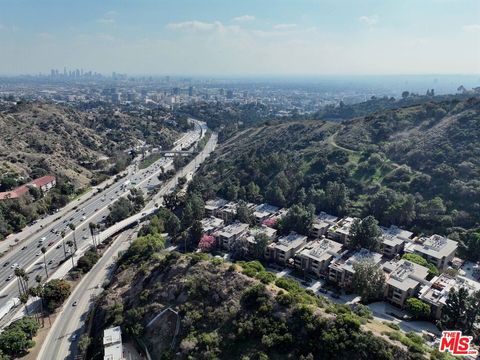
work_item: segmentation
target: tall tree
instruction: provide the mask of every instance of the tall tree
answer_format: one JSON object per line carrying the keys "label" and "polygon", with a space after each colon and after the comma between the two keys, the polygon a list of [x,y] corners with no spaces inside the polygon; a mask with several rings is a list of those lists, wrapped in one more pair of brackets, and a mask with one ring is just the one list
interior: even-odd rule
{"label": "tall tree", "polygon": [[352,288],[354,292],[360,295],[363,303],[368,303],[382,298],[383,296],[385,285],[385,276],[383,270],[381,269],[374,263],[369,261],[359,261],[352,266],[355,271],[352,280]]}
{"label": "tall tree", "polygon": [[49,275],[48,274],[47,264],[46,259],[46,255],[45,255],[47,251],[47,250],[44,246],[43,248],[42,246],[41,251],[43,255],[44,265],[44,267],[46,274],[47,279]]}
{"label": "tall tree", "polygon": [[381,246],[381,237],[382,233],[379,227],[376,219],[372,216],[368,216],[363,219],[357,219],[354,221],[350,230],[350,247],[357,249],[364,248],[371,251],[378,251]]}

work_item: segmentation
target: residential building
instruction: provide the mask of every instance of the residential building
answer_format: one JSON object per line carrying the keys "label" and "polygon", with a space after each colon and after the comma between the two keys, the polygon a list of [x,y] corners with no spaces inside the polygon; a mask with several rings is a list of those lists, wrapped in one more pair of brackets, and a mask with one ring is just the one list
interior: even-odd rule
{"label": "residential building", "polygon": [[436,234],[429,237],[424,237],[420,238],[414,243],[407,245],[405,249],[406,252],[412,252],[425,258],[429,262],[434,264],[439,270],[445,270],[454,257],[458,246],[458,243],[445,237]]}
{"label": "residential building", "polygon": [[333,259],[340,256],[343,245],[335,241],[324,238],[322,239],[307,243],[307,245],[295,255],[295,267],[302,270],[307,273],[312,273],[319,276],[328,269],[328,266]]}
{"label": "residential building", "polygon": [[412,241],[413,233],[409,231],[401,229],[393,225],[388,228],[381,227],[382,235],[383,255],[387,257],[393,257],[402,252],[407,241]]}
{"label": "residential building", "polygon": [[40,190],[44,194],[52,188],[56,186],[56,176],[43,176],[43,177],[36,179],[13,190],[5,192],[0,192],[0,201],[10,199],[16,199],[20,198],[24,196],[28,193],[30,188],[36,188]]}
{"label": "residential building", "polygon": [[210,234],[218,230],[224,225],[224,221],[221,219],[211,216],[212,217],[205,218],[201,220],[202,228],[204,233],[209,234]]}
{"label": "residential building", "polygon": [[233,202],[228,202],[223,206],[219,209],[217,210],[216,215],[218,217],[222,219],[227,223],[232,221],[235,219],[236,215],[237,203]]}
{"label": "residential building", "polygon": [[350,235],[350,230],[352,225],[356,218],[349,217],[345,217],[329,228],[327,232],[327,237],[335,241],[339,242],[346,245],[349,241]]}
{"label": "residential building", "polygon": [[336,224],[338,217],[328,214],[324,212],[321,212],[314,220],[313,222],[311,235],[316,238],[319,238],[326,234],[329,228]]}
{"label": "residential building", "polygon": [[426,279],[428,275],[428,268],[406,260],[402,259],[398,261],[391,261],[384,264],[383,269],[386,274],[385,298],[393,304],[403,308],[407,299],[416,295],[422,285],[429,283]]}
{"label": "residential building", "polygon": [[220,198],[216,198],[216,199],[206,201],[205,206],[205,212],[207,216],[217,216],[217,214],[218,210],[228,203],[228,201]]}
{"label": "residential building", "polygon": [[431,280],[430,283],[422,287],[418,297],[423,301],[429,304],[431,308],[431,316],[437,320],[441,318],[443,308],[446,304],[450,290],[455,289],[466,288],[469,293],[480,290],[480,283],[468,279],[460,276],[454,277],[443,273]]}
{"label": "residential building", "polygon": [[273,216],[279,211],[279,207],[273,206],[265,203],[254,207],[254,211],[253,214],[256,220],[256,223],[260,225],[262,224],[264,220]]}
{"label": "residential building", "polygon": [[224,227],[216,232],[216,237],[219,245],[225,249],[230,249],[234,241],[238,239],[246,233],[249,227],[248,224],[237,222],[236,222]]}
{"label": "residential building", "polygon": [[123,348],[122,343],[121,330],[120,326],[109,328],[104,330],[103,344],[104,346],[104,360],[124,360],[123,353]]}
{"label": "residential building", "polygon": [[267,257],[271,260],[275,261],[283,265],[287,265],[289,259],[291,259],[307,242],[307,237],[293,232],[288,235],[279,238],[277,242],[271,243],[267,248]]}
{"label": "residential building", "polygon": [[366,249],[362,248],[349,257],[347,254],[332,261],[329,267],[329,275],[328,280],[337,284],[341,287],[346,287],[350,286],[353,276],[355,272],[354,265],[361,262],[370,262],[376,265],[380,264],[382,258],[382,254],[371,252]]}
{"label": "residential building", "polygon": [[[266,235],[267,239],[268,239],[267,246],[273,242],[274,242],[276,238],[277,230],[266,226],[262,226],[260,227],[256,227],[251,229],[250,228],[245,237],[248,243],[248,246],[250,255],[253,255],[253,250],[257,242],[256,240],[256,236],[260,234],[262,234]],[[267,254],[267,250],[265,250],[265,255]]]}

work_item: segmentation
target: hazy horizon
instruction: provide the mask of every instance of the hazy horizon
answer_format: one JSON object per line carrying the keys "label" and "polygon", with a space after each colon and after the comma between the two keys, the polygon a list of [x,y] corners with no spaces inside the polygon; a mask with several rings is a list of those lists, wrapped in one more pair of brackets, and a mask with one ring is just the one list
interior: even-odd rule
{"label": "hazy horizon", "polygon": [[132,74],[189,74],[193,76],[258,76],[264,74],[292,76],[334,75],[457,74],[480,74],[480,2],[473,0],[407,0],[400,2],[373,0],[358,1],[348,0],[301,0],[297,1],[277,0],[230,2],[215,0],[196,1],[186,0],[174,2],[146,0],[132,1],[94,1],[72,2],[67,5],[61,0],[36,1],[30,0],[20,2],[5,0],[0,18],[0,45],[2,52],[0,59],[0,74],[7,75],[47,73],[52,68],[62,71],[64,66],[106,73],[113,71]]}

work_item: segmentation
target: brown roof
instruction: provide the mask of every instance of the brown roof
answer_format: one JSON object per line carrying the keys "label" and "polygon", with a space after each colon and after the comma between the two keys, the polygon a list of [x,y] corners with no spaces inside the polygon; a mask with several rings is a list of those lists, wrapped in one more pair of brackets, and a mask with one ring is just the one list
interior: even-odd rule
{"label": "brown roof", "polygon": [[36,179],[30,182],[28,185],[32,185],[37,187],[41,187],[55,181],[55,176],[43,176],[43,177]]}

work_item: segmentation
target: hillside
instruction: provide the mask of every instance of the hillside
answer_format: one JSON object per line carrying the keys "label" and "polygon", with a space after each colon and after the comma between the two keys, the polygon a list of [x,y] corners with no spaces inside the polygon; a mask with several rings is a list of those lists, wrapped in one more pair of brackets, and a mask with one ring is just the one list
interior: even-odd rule
{"label": "hillside", "polygon": [[[408,345],[416,349],[409,354],[399,342],[396,346],[389,342],[387,337],[366,332],[374,327],[369,326],[370,321],[357,315],[346,307],[332,305],[325,299],[308,293],[289,281],[280,284],[284,290],[271,283],[267,285],[242,273],[242,266],[225,263],[218,259],[210,259],[201,254],[182,256],[177,253],[165,254],[148,252],[153,246],[144,244],[143,248],[134,242],[123,258],[113,280],[99,300],[94,315],[91,335],[92,341],[88,358],[102,359],[102,332],[106,327],[121,325],[124,342],[145,343],[152,359],[387,359],[402,359],[419,358],[419,348],[412,344]],[[180,320],[179,333],[174,337],[177,319],[176,312]],[[156,316],[168,307],[172,310],[159,317]],[[134,252],[143,258],[132,257]]]}
{"label": "hillside", "polygon": [[258,203],[264,201],[280,206],[289,206],[295,203],[313,204],[318,211],[326,211],[340,215],[364,216],[372,214],[384,225],[393,224],[410,228],[418,232],[438,232],[447,233],[458,240],[469,241],[465,231],[480,225],[480,116],[480,98],[462,101],[458,100],[435,102],[380,112],[341,123],[332,123],[321,121],[296,121],[248,128],[223,143],[203,167],[201,173],[192,185],[192,189],[201,191],[205,197],[212,197],[216,193],[228,199],[241,199]]}
{"label": "hillside", "polygon": [[[140,119],[125,115],[103,114],[94,114],[71,109],[67,107],[57,105],[34,103],[24,103],[0,109],[0,172],[4,175],[10,173],[14,177],[22,177],[26,178],[36,176],[39,168],[47,172],[68,178],[78,188],[89,184],[100,172],[105,171],[123,156],[122,151],[147,140],[147,136],[138,129],[142,124]],[[162,133],[160,141],[165,145],[171,143],[177,135],[175,131],[169,129],[157,122],[155,130]]]}

